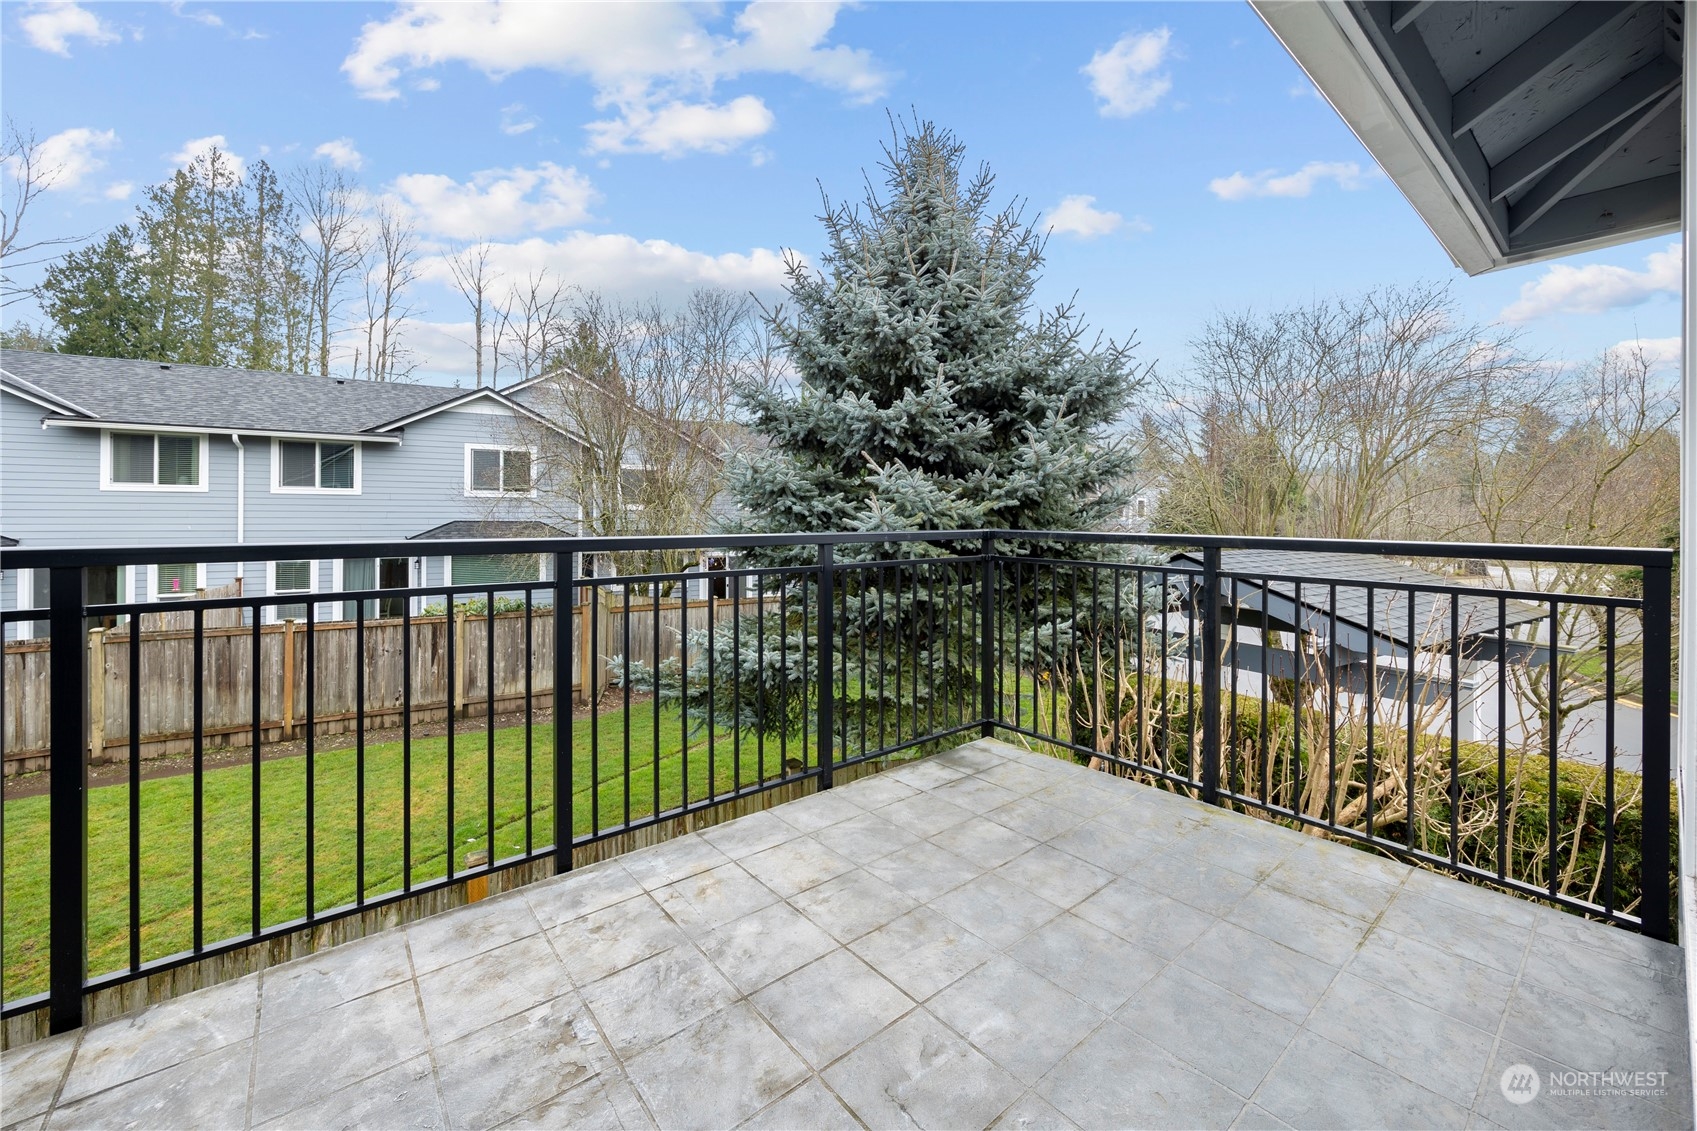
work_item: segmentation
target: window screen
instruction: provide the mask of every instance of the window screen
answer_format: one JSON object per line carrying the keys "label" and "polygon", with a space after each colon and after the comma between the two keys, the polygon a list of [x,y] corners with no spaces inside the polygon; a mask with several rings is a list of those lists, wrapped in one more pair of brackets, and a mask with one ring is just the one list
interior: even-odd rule
{"label": "window screen", "polygon": [[[312,562],[308,561],[279,561],[274,565],[274,593],[311,592],[311,579]],[[278,620],[305,620],[306,606],[302,603],[276,606],[276,616]]]}
{"label": "window screen", "polygon": [[354,486],[354,449],[352,444],[319,444],[320,487],[326,489],[352,490]]}
{"label": "window screen", "polygon": [[532,488],[531,452],[522,450],[509,450],[503,452],[502,489],[509,492],[529,492]]}
{"label": "window screen", "polygon": [[501,487],[501,452],[493,449],[473,449],[471,453],[471,489],[475,491],[499,491]]}
{"label": "window screen", "polygon": [[156,567],[156,594],[161,597],[192,596],[198,584],[198,567],[193,564],[162,564]]}
{"label": "window screen", "polygon": [[111,437],[111,478],[114,483],[133,484],[152,484],[154,480],[154,436],[126,433],[114,433]]}
{"label": "window screen", "polygon": [[301,442],[281,442],[279,446],[280,467],[279,474],[279,487],[311,488],[317,485],[317,444]]}
{"label": "window screen", "polygon": [[158,484],[163,485],[194,486],[199,484],[199,471],[198,460],[200,444],[197,437],[178,435],[158,435],[157,440],[158,464]]}

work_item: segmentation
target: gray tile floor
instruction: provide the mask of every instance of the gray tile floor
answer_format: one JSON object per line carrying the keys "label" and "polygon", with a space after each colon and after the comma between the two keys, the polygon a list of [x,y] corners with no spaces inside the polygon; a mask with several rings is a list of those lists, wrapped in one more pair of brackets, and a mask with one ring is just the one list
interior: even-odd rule
{"label": "gray tile floor", "polygon": [[[11,1051],[0,1062],[0,1101],[8,1127],[629,1127],[1691,1127],[1685,1000],[1678,949],[1004,745],[978,741],[946,754],[155,1007],[139,1015]],[[1567,1071],[1667,1073],[1661,1095],[1598,1095]],[[1531,1066],[1543,1093],[1511,1104],[1501,1083],[1512,1065]]]}

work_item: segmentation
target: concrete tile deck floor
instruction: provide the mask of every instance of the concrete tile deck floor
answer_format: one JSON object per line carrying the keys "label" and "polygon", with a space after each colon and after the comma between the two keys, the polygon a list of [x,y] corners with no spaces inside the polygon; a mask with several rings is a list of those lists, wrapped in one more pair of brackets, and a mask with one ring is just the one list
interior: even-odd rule
{"label": "concrete tile deck floor", "polygon": [[[766,1127],[1691,1127],[1684,987],[1676,948],[992,741],[953,751],[154,1007],[141,1014],[8,1051],[0,1063],[0,1101],[8,1127]],[[1518,1063],[1536,1070],[1666,1072],[1664,1094],[1626,1097],[1543,1094],[1512,1104],[1499,1082]]]}

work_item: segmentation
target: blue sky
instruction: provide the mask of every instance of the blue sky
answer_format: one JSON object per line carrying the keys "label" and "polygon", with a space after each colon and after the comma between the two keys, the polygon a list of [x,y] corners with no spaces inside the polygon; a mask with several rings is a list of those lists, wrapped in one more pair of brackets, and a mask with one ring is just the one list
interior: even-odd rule
{"label": "blue sky", "polygon": [[[1666,237],[1469,280],[1455,269],[1413,212],[1246,4],[1004,4],[447,6],[348,4],[6,4],[0,15],[1,96],[8,116],[48,141],[62,175],[29,216],[28,238],[91,234],[129,217],[141,188],[164,178],[182,155],[213,139],[243,160],[339,162],[411,215],[429,249],[414,341],[433,380],[467,372],[469,314],[446,282],[439,253],[480,234],[498,243],[496,261],[511,278],[544,266],[567,281],[631,295],[677,296],[706,281],[780,298],[782,252],[818,257],[820,184],[836,198],[856,197],[888,134],[887,111],[914,112],[952,128],[998,175],[1000,188],[1055,224],[1040,298],[1051,304],[1073,296],[1092,324],[1116,338],[1136,333],[1142,359],[1182,368],[1189,339],[1216,311],[1277,306],[1384,284],[1447,280],[1470,319],[1514,322],[1535,353],[1576,361],[1637,337],[1671,360],[1678,336],[1678,237]],[[23,302],[6,310],[7,321],[34,314]]]}

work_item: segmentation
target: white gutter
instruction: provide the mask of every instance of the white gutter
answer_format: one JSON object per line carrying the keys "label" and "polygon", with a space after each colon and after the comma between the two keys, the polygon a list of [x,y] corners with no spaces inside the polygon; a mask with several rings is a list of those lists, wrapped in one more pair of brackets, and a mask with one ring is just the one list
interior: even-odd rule
{"label": "white gutter", "polygon": [[[232,432],[230,436],[238,452],[237,481],[236,542],[242,545],[245,541],[245,447],[238,433]],[[245,561],[238,561],[236,565],[236,577],[242,580],[245,576]]]}
{"label": "white gutter", "polygon": [[1680,943],[1684,951],[1691,1070],[1697,1070],[1697,995],[1691,992],[1697,985],[1697,797],[1697,724],[1697,675],[1697,423],[1697,289],[1697,259],[1692,243],[1697,227],[1697,177],[1692,164],[1697,151],[1692,139],[1697,122],[1697,99],[1690,76],[1697,75],[1697,35],[1690,34],[1697,11],[1697,0],[1687,0],[1684,7],[1682,118],[1681,219],[1683,233],[1681,371],[1680,563],[1678,580],[1681,615],[1679,619],[1678,668],[1679,713],[1676,733],[1679,846],[1678,923]]}
{"label": "white gutter", "polygon": [[[158,423],[141,423],[130,421],[107,421],[56,416],[47,416],[42,419],[42,428],[53,427],[86,428],[138,432],[237,433],[225,428],[210,428],[206,426]],[[402,436],[370,433],[336,433],[294,432],[283,430],[240,429],[239,433],[254,437],[273,437],[287,439],[402,445]]]}

